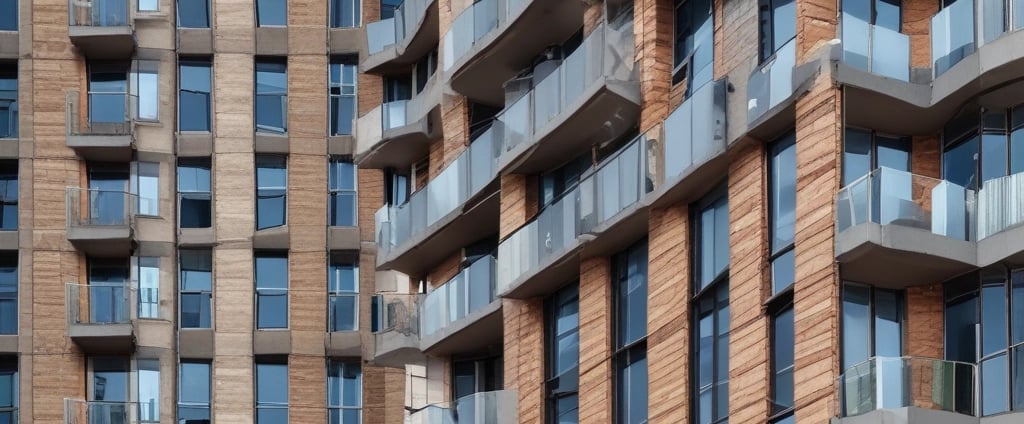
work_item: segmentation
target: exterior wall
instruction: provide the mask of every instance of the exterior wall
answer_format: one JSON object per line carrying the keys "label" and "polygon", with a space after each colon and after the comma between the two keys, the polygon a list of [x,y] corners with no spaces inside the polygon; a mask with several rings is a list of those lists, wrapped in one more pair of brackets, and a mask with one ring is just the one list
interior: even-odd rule
{"label": "exterior wall", "polygon": [[544,394],[545,390],[545,353],[544,302],[540,297],[526,300],[502,299],[503,327],[505,341],[503,356],[504,366],[504,390],[516,390],[518,397],[519,424],[534,423],[538,424],[546,422]]}
{"label": "exterior wall", "polygon": [[689,378],[691,345],[690,310],[690,280],[691,272],[688,259],[691,255],[689,237],[689,211],[685,205],[674,205],[667,208],[652,211],[650,219],[648,287],[648,323],[647,355],[649,379],[648,416],[649,423],[690,423],[690,408],[683,407],[672,399],[689,399],[691,383]]}
{"label": "exterior wall", "polygon": [[595,424],[612,422],[612,383],[613,373],[611,355],[612,344],[611,273],[609,258],[599,257],[583,261],[580,266],[579,317],[580,356],[579,363],[580,376],[579,381],[579,423]]}

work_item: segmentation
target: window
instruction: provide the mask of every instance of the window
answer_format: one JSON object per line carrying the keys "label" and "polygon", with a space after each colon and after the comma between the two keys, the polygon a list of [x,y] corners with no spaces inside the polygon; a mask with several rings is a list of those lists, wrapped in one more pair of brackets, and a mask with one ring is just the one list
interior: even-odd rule
{"label": "window", "polygon": [[257,26],[261,27],[274,26],[287,26],[287,0],[256,0]]}
{"label": "window", "polygon": [[869,173],[876,168],[884,167],[906,172],[911,172],[910,139],[905,137],[896,137],[879,135],[872,131],[849,128],[845,128],[844,134],[842,172],[842,185],[846,186]]}
{"label": "window", "polygon": [[758,12],[759,16],[759,25],[760,57],[761,62],[767,61],[796,35],[796,13],[795,0],[759,0]]}
{"label": "window", "polygon": [[646,351],[647,319],[647,244],[646,240],[634,245],[612,258],[612,274],[615,332],[613,360],[616,372],[614,383],[615,387],[615,397],[614,402],[615,422],[619,424],[638,424],[647,422],[647,400],[648,381]]}
{"label": "window", "polygon": [[358,331],[359,282],[358,275],[358,255],[349,255],[336,252],[332,252],[329,267],[328,289],[329,299],[329,331],[333,332],[344,331]]}
{"label": "window", "polygon": [[[453,358],[451,367],[453,399],[458,400],[477,393],[499,390],[503,387],[503,363],[501,357],[488,357],[486,358],[462,359]],[[497,422],[496,417],[476,416],[476,420],[469,420],[469,422]],[[475,411],[481,414],[485,411]]]}
{"label": "window", "polygon": [[[986,416],[1009,411],[1024,411],[1024,324],[1024,274],[1024,269],[1009,269],[996,265],[957,278],[944,285],[945,306],[945,360],[978,364],[980,394],[979,398],[981,415]],[[955,410],[970,413],[972,390],[958,390],[955,397]],[[961,378],[959,369],[957,378]]]}
{"label": "window", "polygon": [[714,32],[713,27],[713,8],[711,0],[675,0],[675,11],[673,79],[673,85],[687,78],[689,92],[710,81],[713,77]]}
{"label": "window", "polygon": [[160,364],[158,359],[138,359],[136,362],[138,383],[137,386],[138,390],[139,412],[140,422],[151,423],[160,423],[160,417],[159,407],[160,399]]}
{"label": "window", "polygon": [[210,28],[209,10],[210,8],[207,0],[177,0],[177,23],[179,28]]}
{"label": "window", "polygon": [[272,329],[287,328],[288,324],[288,258],[286,253],[278,253],[258,252],[255,257],[255,270],[257,329]]}
{"label": "window", "polygon": [[333,61],[330,65],[330,102],[331,136],[352,135],[352,124],[356,114],[356,102],[358,70],[357,66],[358,58],[354,57],[343,57]]}
{"label": "window", "polygon": [[891,30],[899,33],[901,29],[901,0],[871,0],[867,1],[859,0],[844,0],[842,3],[842,11],[844,15],[848,15],[856,18],[866,23]]}
{"label": "window", "polygon": [[178,196],[179,228],[211,228],[212,219],[211,196],[211,170],[209,158],[180,158],[178,162]]}
{"label": "window", "polygon": [[211,328],[212,276],[212,255],[210,249],[181,249],[179,253],[179,280],[180,294],[179,301],[181,310],[179,319],[181,328]]}
{"label": "window", "polygon": [[578,423],[579,358],[579,282],[574,282],[552,295],[546,302],[546,322],[545,326],[547,346],[547,369],[546,392],[548,416],[547,422],[552,424],[571,423]]}
{"label": "window", "polygon": [[539,187],[538,193],[539,197],[539,205],[541,209],[561,199],[564,194],[569,192],[578,186],[582,175],[586,171],[591,168],[592,162],[591,152],[587,152],[556,169],[541,174],[538,179]]}
{"label": "window", "polygon": [[131,86],[130,91],[134,97],[135,107],[133,111],[133,118],[144,121],[159,121],[159,114],[158,116],[160,100],[159,95],[159,61],[151,60],[137,60],[132,63],[133,69],[130,75],[130,80]]}
{"label": "window", "polygon": [[91,418],[88,422],[102,422],[101,418],[105,419],[109,414],[112,422],[130,422],[127,418],[129,411],[128,407],[130,384],[129,378],[130,370],[130,359],[126,357],[94,357],[90,359],[92,374],[89,396],[89,401],[103,401],[108,403],[105,407],[90,411]]}
{"label": "window", "polygon": [[159,163],[153,162],[136,162],[136,192],[138,196],[137,214],[148,216],[159,216]]}
{"label": "window", "polygon": [[943,176],[945,180],[969,189],[981,188],[982,184],[988,181],[1008,175],[1024,172],[1024,106],[1019,106],[1009,110],[999,110],[982,113],[977,110],[972,110],[955,118],[944,127],[943,138],[945,149],[943,156]]}
{"label": "window", "polygon": [[330,4],[331,6],[330,16],[332,28],[341,28],[356,27],[360,26],[361,18],[360,20],[361,12],[360,8],[361,0],[331,0]]}
{"label": "window", "polygon": [[390,19],[394,17],[397,9],[403,4],[403,0],[380,0],[380,20]]}
{"label": "window", "polygon": [[438,50],[436,45],[433,50],[416,63],[414,73],[416,93],[422,93],[425,88],[426,84],[436,71],[438,56]]}
{"label": "window", "polygon": [[178,125],[179,131],[186,132],[186,131],[211,132],[211,63],[209,59],[184,59],[179,62],[179,108]]}
{"label": "window", "polygon": [[356,184],[357,174],[355,165],[349,160],[335,159],[330,160],[329,166],[330,196],[329,202],[330,208],[330,226],[357,226],[357,188]]}
{"label": "window", "polygon": [[10,161],[0,161],[0,197],[0,230],[18,230],[18,197],[19,191],[18,168],[17,161],[12,160]]}
{"label": "window", "polygon": [[359,424],[361,420],[362,390],[361,382],[361,365],[357,362],[338,362],[331,360],[328,364],[328,385],[327,389],[329,417],[329,424]]}
{"label": "window", "polygon": [[256,155],[256,166],[257,197],[256,212],[257,230],[261,230],[285,225],[287,205],[287,158],[283,156],[263,155]]}
{"label": "window", "polygon": [[772,295],[777,294],[791,286],[794,281],[795,266],[794,258],[796,190],[796,163],[795,134],[792,132],[775,141],[770,145],[769,174],[769,223],[772,283]]}
{"label": "window", "polygon": [[411,74],[404,74],[399,76],[388,76],[384,78],[384,101],[385,103],[409,100],[413,97]]}
{"label": "window", "polygon": [[138,286],[138,305],[137,309],[139,318],[159,318],[159,257],[137,257]]}
{"label": "window", "polygon": [[137,4],[138,11],[143,12],[159,12],[159,0],[138,0]]}
{"label": "window", "polygon": [[[0,138],[18,138],[18,118],[19,114],[18,101],[18,91],[17,64],[2,64],[0,67]],[[2,11],[0,13],[0,22],[4,19]],[[9,3],[16,4],[16,0]]]}
{"label": "window", "polygon": [[[902,291],[887,290],[850,282],[844,282],[842,290],[841,344],[841,369],[845,372],[840,382],[842,389],[865,390],[861,387],[875,387],[870,381],[877,378],[879,387],[901,387],[903,383],[902,337],[903,331],[904,304]],[[898,389],[878,391],[872,405],[860,405],[855,396],[843,397],[848,402],[842,406],[848,416],[858,415],[878,406],[902,405],[904,392]],[[855,366],[876,357],[881,358],[870,366],[880,370],[880,373],[846,372]]]}
{"label": "window", "polygon": [[128,285],[130,271],[128,261],[124,259],[88,258],[89,288],[89,295],[88,300],[90,312],[90,318],[88,322],[108,324],[129,322],[130,312]]}
{"label": "window", "polygon": [[[287,132],[287,67],[284,61],[272,61],[264,58],[257,61],[255,65],[256,76],[255,81],[256,87],[255,122],[256,132],[283,134]],[[282,2],[285,0],[260,0],[260,1],[273,2],[278,1]]]}
{"label": "window", "polygon": [[18,31],[18,0],[0,0],[0,31]]}
{"label": "window", "polygon": [[[128,120],[127,99],[128,85],[127,76],[128,70],[124,64],[104,63],[99,64],[89,63],[89,123],[93,125],[100,124],[125,124]],[[128,133],[125,128],[124,133]]]}
{"label": "window", "polygon": [[256,424],[288,424],[288,366],[286,362],[281,363],[275,362],[257,362],[256,367]]}
{"label": "window", "polygon": [[189,360],[182,360],[179,366],[179,379],[178,416],[179,424],[209,424],[211,419],[210,407],[211,391],[211,369],[209,362]]}
{"label": "window", "polygon": [[790,291],[784,295],[785,299],[775,299],[774,303],[776,308],[771,317],[771,342],[770,411],[770,423],[792,423],[794,419],[793,413],[794,403],[794,381],[793,376],[795,355],[794,320],[792,297]]}
{"label": "window", "polygon": [[399,206],[405,204],[408,199],[410,187],[409,182],[409,176],[401,173],[393,168],[387,168],[384,170],[385,178],[385,203],[390,206]]}
{"label": "window", "polygon": [[693,209],[693,269],[694,293],[692,310],[694,311],[693,336],[693,392],[695,397],[691,403],[697,423],[717,423],[727,421],[729,410],[729,332],[730,328],[729,309],[729,211],[727,197],[727,188],[723,185],[698,202]]}
{"label": "window", "polygon": [[[13,335],[18,333],[18,268],[18,255],[17,251],[2,251],[0,254],[0,334],[4,334]],[[0,423],[4,422],[0,419]]]}
{"label": "window", "polygon": [[0,423],[7,424],[11,424],[18,423],[16,419],[19,400],[18,361],[16,356],[2,356],[0,359]]}
{"label": "window", "polygon": [[86,225],[127,225],[129,217],[128,205],[129,179],[129,166],[88,164],[88,201],[89,211]]}

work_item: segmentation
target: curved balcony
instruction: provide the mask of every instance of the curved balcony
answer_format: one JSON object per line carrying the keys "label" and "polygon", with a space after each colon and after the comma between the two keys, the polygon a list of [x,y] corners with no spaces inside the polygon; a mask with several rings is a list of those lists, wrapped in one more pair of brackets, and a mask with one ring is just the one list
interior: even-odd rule
{"label": "curved balcony", "polygon": [[[576,1],[522,0],[481,0],[466,8],[454,21],[449,31],[444,35],[442,60],[444,72],[448,77],[451,88],[475,101],[495,106],[503,105],[505,99],[500,84],[514,77],[524,68],[531,64],[534,58],[548,46],[559,45],[575,33],[583,24],[584,3]],[[544,30],[538,31],[538,25],[543,25]]]}
{"label": "curved balcony", "polygon": [[495,288],[496,261],[493,256],[488,255],[476,261],[444,284],[437,287],[424,297],[420,310],[421,324],[422,350],[433,355],[444,356],[460,353],[471,353],[485,348],[490,345],[501,345],[503,331],[501,309],[501,300],[496,297]]}
{"label": "curved balcony", "polygon": [[936,132],[968,102],[976,100],[990,108],[1005,107],[1017,103],[1024,94],[1024,84],[1020,83],[1020,69],[1024,64],[1024,30],[1024,20],[1010,12],[1024,7],[1022,0],[1013,0],[1010,8],[982,0],[958,0],[931,17],[930,35],[931,59],[928,67],[916,68],[911,65],[908,35],[873,26],[844,13],[841,18],[844,29],[841,57],[833,75],[836,82],[844,86],[845,119],[848,125],[867,127],[893,134],[923,134]]}
{"label": "curved balcony", "polygon": [[753,70],[747,81],[747,127],[749,132],[756,137],[766,140],[773,139],[794,127],[796,100],[808,88],[819,68],[818,59],[810,60],[798,66],[796,60],[796,37],[779,48],[772,58]]}
{"label": "curved balcony", "polygon": [[639,115],[641,98],[639,81],[633,58],[633,25],[631,21],[615,29],[606,23],[598,26],[573,53],[559,63],[555,69],[536,66],[531,83],[532,89],[510,104],[495,120],[503,132],[503,152],[499,160],[500,172],[534,174],[555,168],[569,157],[574,157],[590,149],[595,143],[615,139],[634,127]]}
{"label": "curved balcony", "polygon": [[94,59],[101,59],[130,58],[136,46],[136,41],[132,20],[135,9],[133,1],[125,0],[68,0],[69,21],[68,32],[71,42],[79,48],[85,56]]}
{"label": "curved balcony", "polygon": [[358,166],[365,168],[406,167],[428,154],[430,143],[441,136],[441,122],[440,118],[441,88],[436,73],[427,83],[422,91],[412,99],[386,103],[372,110],[356,121],[356,140],[355,161]]}
{"label": "curved balcony", "polygon": [[414,63],[430,52],[438,43],[438,0],[406,0],[394,11],[394,17],[366,24],[367,57],[361,62],[362,72],[375,73],[386,72],[396,68],[405,67]]}
{"label": "curved balcony", "polygon": [[518,398],[515,390],[500,390],[499,391],[481,392],[465,396],[453,402],[428,405],[424,408],[410,414],[408,423],[415,424],[473,424],[477,423],[496,424],[513,424],[518,422]]}
{"label": "curved balcony", "polygon": [[838,379],[840,405],[838,409],[839,415],[834,424],[874,423],[883,422],[915,424],[936,423],[978,423],[976,400],[977,383],[976,368],[973,364],[926,358],[906,357],[874,357],[844,371]]}
{"label": "curved balcony", "polygon": [[393,294],[381,293],[373,296],[372,302],[373,330],[375,340],[373,361],[376,365],[404,368],[406,364],[422,363],[424,359],[420,345],[420,308],[422,304],[423,295],[417,294]]}
{"label": "curved balcony", "polygon": [[384,206],[375,213],[377,244],[377,270],[396,270],[408,275],[423,275],[435,264],[448,257],[459,248],[478,240],[481,235],[490,233],[497,227],[499,215],[499,198],[496,192],[497,184],[496,159],[500,143],[493,127],[478,136],[463,153],[401,206]]}
{"label": "curved balcony", "polygon": [[136,195],[127,192],[67,187],[66,192],[67,220],[67,238],[79,249],[92,256],[111,257],[126,257],[130,255],[135,243],[134,237],[135,221],[138,199]]}

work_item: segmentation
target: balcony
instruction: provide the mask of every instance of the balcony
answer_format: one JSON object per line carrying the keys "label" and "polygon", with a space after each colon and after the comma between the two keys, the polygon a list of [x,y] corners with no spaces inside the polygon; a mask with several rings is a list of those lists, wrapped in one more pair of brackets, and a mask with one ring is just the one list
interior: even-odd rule
{"label": "balcony", "polygon": [[817,64],[808,63],[800,67],[796,67],[796,37],[781,47],[772,58],[752,72],[747,82],[747,127],[753,135],[762,139],[773,139],[792,127],[795,116],[795,104],[800,90],[812,81],[817,68]]}
{"label": "balcony", "polygon": [[136,195],[127,192],[67,187],[66,192],[67,218],[67,238],[80,250],[91,256],[106,257],[123,257],[130,256],[134,243],[134,219],[138,199]]}
{"label": "balcony", "polygon": [[86,159],[105,161],[126,162],[132,159],[134,123],[130,116],[134,97],[126,93],[88,93],[88,99],[82,99],[77,91],[66,93],[66,108],[67,146],[75,150],[78,155]]}
{"label": "balcony", "polygon": [[648,163],[649,141],[646,136],[641,136],[585,174],[579,185],[542,210],[536,218],[505,239],[499,246],[499,265],[497,279],[497,291],[502,297],[525,298],[550,294],[562,283],[578,275],[580,256],[597,256],[611,254],[647,231],[646,215],[639,212],[647,206],[641,203],[646,194],[654,190],[654,177]]}
{"label": "balcony", "polygon": [[842,59],[844,64],[851,67],[865,72],[900,81],[910,82],[910,45],[909,36],[894,30],[870,24],[845,11],[842,15]]}
{"label": "balcony", "polygon": [[366,24],[366,38],[368,55],[362,64],[362,71],[367,72],[384,72],[400,66],[409,66],[427,54],[437,45],[439,32],[437,0],[404,0],[401,6],[395,10],[394,17]]}
{"label": "balcony", "polygon": [[[443,64],[444,74],[448,76],[451,88],[475,101],[495,106],[503,105],[504,99],[501,84],[517,75],[524,68],[531,64],[536,56],[547,47],[561,44],[583,26],[584,4],[576,1],[524,0],[481,0],[466,8],[453,22],[450,30],[444,35]],[[537,31],[537,24],[543,22],[544,31]]]}
{"label": "balcony", "polygon": [[104,284],[84,285],[68,283],[66,289],[68,333],[72,340],[88,353],[131,353],[134,349],[135,341],[133,322],[138,313],[133,308],[137,295],[134,289],[127,284]]}
{"label": "balcony", "polygon": [[64,424],[130,424],[153,423],[160,421],[157,405],[135,402],[109,401],[88,401],[76,399],[64,399]]}
{"label": "balcony", "polygon": [[977,265],[982,267],[1006,260],[1015,261],[1024,260],[1024,224],[1024,197],[1024,172],[985,181],[977,195],[977,222],[976,227],[978,244],[977,248],[978,252]]}
{"label": "balcony", "polygon": [[390,294],[382,293],[373,296],[371,303],[374,327],[374,348],[373,363],[379,366],[386,366],[404,368],[406,364],[423,363],[424,357],[420,348],[420,311],[423,295],[415,294]]}
{"label": "balcony", "polygon": [[839,378],[838,385],[840,404],[839,417],[832,420],[833,424],[890,423],[923,424],[928,423],[979,423],[976,414],[976,366],[972,364],[925,358],[903,357],[874,357],[844,371]]}
{"label": "balcony", "polygon": [[71,42],[81,50],[84,55],[92,59],[101,59],[130,58],[136,46],[135,36],[132,21],[133,3],[128,0],[68,0],[69,20],[68,32]]}
{"label": "balcony", "polygon": [[441,123],[440,116],[441,90],[439,78],[436,74],[427,83],[422,91],[412,99],[386,103],[372,110],[356,121],[356,141],[355,162],[363,168],[407,167],[416,161],[427,156],[430,143],[440,137]]}
{"label": "balcony", "polygon": [[436,356],[475,352],[490,345],[501,345],[503,331],[501,313],[501,300],[496,298],[495,287],[496,262],[493,256],[488,255],[476,261],[444,284],[437,287],[424,297],[420,310],[421,324],[422,350]]}
{"label": "balcony", "polygon": [[[552,169],[563,163],[566,158],[574,157],[590,149],[594,144],[617,138],[635,126],[640,110],[640,88],[633,60],[633,25],[631,20],[617,29],[604,23],[596,28],[573,53],[559,63],[550,61],[541,63],[534,68],[531,84],[533,88],[510,104],[496,119],[503,133],[503,152],[499,160],[499,166],[503,173],[533,174]],[[558,64],[557,68],[550,68],[554,63]]]}
{"label": "balcony", "polygon": [[518,400],[516,392],[512,390],[500,390],[489,392],[481,392],[463,397],[452,403],[430,405],[411,414],[408,423],[415,424],[512,424],[518,422]]}
{"label": "balcony", "polygon": [[[886,168],[880,168],[843,188],[836,196],[836,259],[840,264],[844,278],[890,288],[903,288],[913,285],[940,282],[972,269],[977,261],[971,219],[974,215],[975,192],[949,182]],[[883,274],[878,269],[887,269]]]}
{"label": "balcony", "polygon": [[476,138],[468,148],[424,187],[411,196],[408,202],[398,207],[384,205],[375,215],[378,251],[377,258],[377,270],[395,270],[410,275],[423,275],[435,264],[448,257],[459,248],[478,240],[480,236],[490,233],[498,226],[499,198],[496,192],[497,185],[496,159],[500,144],[494,126]]}

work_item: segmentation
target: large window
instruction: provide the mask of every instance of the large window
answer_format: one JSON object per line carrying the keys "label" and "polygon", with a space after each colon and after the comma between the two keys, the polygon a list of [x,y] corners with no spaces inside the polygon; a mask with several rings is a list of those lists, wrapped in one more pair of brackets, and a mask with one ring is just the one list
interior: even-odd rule
{"label": "large window", "polygon": [[129,178],[130,173],[128,167],[120,164],[102,164],[88,163],[88,172],[89,202],[90,215],[89,220],[90,225],[127,225],[129,210],[128,206]]}
{"label": "large window", "polygon": [[[499,390],[503,387],[503,363],[501,357],[486,357],[488,358],[465,359],[453,358],[451,367],[452,379],[452,395],[455,400],[477,393]],[[496,417],[476,416],[477,420],[469,422],[497,422]],[[481,413],[485,411],[475,411]]]}
{"label": "large window", "polygon": [[211,419],[211,369],[210,362],[193,360],[182,360],[179,366],[179,381],[178,418],[180,424],[209,424]]}
{"label": "large window", "polygon": [[358,74],[358,57],[341,57],[333,60],[330,66],[330,136],[352,135],[352,124],[356,114],[356,102]]}
{"label": "large window", "polygon": [[772,143],[770,147],[769,170],[769,223],[772,287],[772,295],[777,294],[791,286],[794,281],[795,266],[794,259],[795,225],[796,191],[796,157],[795,134],[791,132]]}
{"label": "large window", "polygon": [[18,333],[18,256],[17,251],[0,251],[0,334],[4,334],[13,335]]}
{"label": "large window", "polygon": [[19,191],[18,168],[17,161],[0,161],[0,230],[18,230],[18,195]]}
{"label": "large window", "polygon": [[159,277],[160,273],[159,264],[159,257],[137,257],[136,259],[138,282],[138,300],[137,313],[139,318],[159,318]]}
{"label": "large window", "polygon": [[177,24],[179,28],[210,28],[210,18],[209,20],[210,10],[208,0],[177,0]]}
{"label": "large window", "polygon": [[342,362],[330,360],[328,364],[328,385],[327,389],[329,418],[329,424],[360,424],[361,420],[362,390],[361,367],[358,362]]}
{"label": "large window", "polygon": [[795,38],[796,32],[796,9],[795,0],[759,0],[758,4],[759,26],[759,38],[760,46],[759,50],[760,60],[763,62],[768,60],[789,41]]}
{"label": "large window", "polygon": [[107,408],[97,408],[100,410],[90,414],[90,422],[98,421],[97,418],[106,417],[108,412],[114,422],[127,417],[128,412],[126,403],[130,397],[130,357],[94,357],[89,360],[91,365],[92,377],[89,381],[91,383],[88,392],[88,400],[93,401],[99,401],[108,402]]}
{"label": "large window", "polygon": [[269,155],[257,155],[255,159],[256,165],[256,181],[257,185],[256,216],[257,230],[261,230],[285,225],[286,221],[287,199],[287,158],[283,156]]}
{"label": "large window", "polygon": [[381,20],[393,18],[395,14],[396,9],[403,4],[403,0],[380,0],[380,16]]}
{"label": "large window", "polygon": [[943,131],[944,152],[943,157],[943,179],[970,189],[980,188],[984,182],[1008,175],[1024,172],[1024,106],[1019,106],[1010,110],[997,110],[982,113],[976,110],[969,111],[952,120]]}
{"label": "large window", "polygon": [[357,226],[357,187],[356,183],[357,177],[356,166],[348,159],[332,158],[329,164],[329,188],[330,192],[329,209],[329,226]]}
{"label": "large window", "polygon": [[87,259],[89,278],[89,299],[90,323],[128,323],[130,318],[129,289],[128,284],[130,272],[128,260],[124,259],[104,258],[91,258]]}
{"label": "large window", "polygon": [[[842,291],[841,352],[841,368],[845,374],[840,384],[843,389],[849,388],[872,387],[871,379],[878,379],[878,386],[898,388],[903,384],[903,373],[902,352],[904,308],[903,291],[898,291],[874,288],[870,286],[844,281]],[[903,404],[903,390],[881,390],[875,395],[879,396],[870,407],[879,406],[897,406]],[[871,365],[877,369],[879,373],[849,372],[851,368],[876,357],[885,358],[895,358],[891,361],[877,361]],[[864,412],[854,395],[843,398],[847,403],[841,406],[845,409],[846,417]]]}
{"label": "large window", "polygon": [[160,164],[156,162],[134,162],[135,174],[135,187],[133,191],[137,194],[137,208],[136,213],[139,215],[157,217],[159,216],[159,195],[160,187],[159,182]]}
{"label": "large window", "polygon": [[[255,81],[255,90],[256,94],[255,105],[255,122],[256,132],[283,134],[287,132],[287,64],[283,61],[263,58],[257,61],[255,65],[256,76]],[[282,2],[285,0],[261,0],[271,2],[278,1]]]}
{"label": "large window", "polygon": [[133,118],[144,121],[159,121],[159,106],[160,102],[159,93],[159,61],[151,60],[135,60],[132,64],[132,71],[130,75],[130,91],[133,97],[132,101],[135,103],[133,111]]}
{"label": "large window", "polygon": [[210,249],[181,249],[179,253],[179,284],[180,324],[181,328],[211,328],[212,278],[212,255]]}
{"label": "large window", "polygon": [[769,413],[771,423],[780,423],[791,424],[796,421],[793,414],[794,402],[794,376],[795,350],[794,310],[792,300],[792,291],[788,291],[782,298],[776,299],[773,305],[771,320],[770,357],[770,408]]}
{"label": "large window", "polygon": [[546,302],[546,321],[547,368],[546,392],[548,416],[546,422],[552,424],[579,423],[578,398],[579,378],[579,282],[574,282],[552,295]]}
{"label": "large window", "polygon": [[18,361],[16,356],[2,356],[0,359],[0,423],[5,424],[13,424],[18,423],[16,419],[19,400]]}
{"label": "large window", "polygon": [[18,31],[18,0],[0,0],[0,31]]}
{"label": "large window", "polygon": [[108,63],[88,63],[89,73],[88,95],[89,107],[89,122],[92,126],[107,124],[125,124],[128,120],[128,83],[127,78],[128,70],[126,64]]}
{"label": "large window", "polygon": [[361,12],[360,8],[361,4],[361,0],[330,0],[330,23],[332,28],[338,28],[359,27],[361,20]]}
{"label": "large window", "polygon": [[288,394],[289,390],[288,377],[288,366],[286,362],[269,361],[261,360],[256,363],[256,424],[288,424]]}
{"label": "large window", "polygon": [[212,221],[211,196],[211,168],[209,158],[179,158],[177,172],[178,178],[178,196],[179,228],[210,228]]}
{"label": "large window", "polygon": [[729,412],[729,333],[730,329],[729,308],[729,210],[727,198],[727,188],[723,185],[695,204],[693,219],[693,290],[693,307],[694,314],[693,333],[693,389],[694,397],[691,403],[698,424],[726,422]]}
{"label": "large window", "polygon": [[211,132],[211,95],[212,91],[211,82],[211,63],[209,59],[184,59],[179,62],[179,108],[178,127],[180,131]]}
{"label": "large window", "polygon": [[614,309],[614,356],[615,378],[614,383],[615,391],[614,406],[615,420],[616,424],[639,424],[647,422],[648,390],[648,379],[646,350],[647,318],[647,243],[645,239],[616,255],[612,259],[613,311]]}
{"label": "large window", "polygon": [[[986,416],[1008,411],[1024,411],[1024,270],[1018,269],[1009,270],[1000,266],[992,266],[945,283],[945,356],[947,360],[978,364],[980,394],[979,398],[981,415]],[[955,409],[970,411],[970,399],[957,397]]]}
{"label": "large window", "polygon": [[897,32],[901,31],[901,0],[844,0],[842,3],[842,10],[843,14],[849,15],[861,20],[861,21]]}
{"label": "large window", "polygon": [[136,359],[136,366],[137,388],[137,397],[139,404],[139,412],[140,422],[147,423],[160,423],[160,412],[159,408],[160,400],[160,363],[158,359]]}
{"label": "large window", "polygon": [[287,26],[287,0],[256,0],[257,26],[263,27],[272,26]]}
{"label": "large window", "polygon": [[329,331],[335,332],[342,331],[354,331],[358,330],[359,295],[358,297],[359,287],[358,255],[336,252],[332,252],[329,267],[328,289],[329,295]]}
{"label": "large window", "polygon": [[673,63],[673,83],[678,83],[684,79],[688,79],[688,88],[698,88],[713,78],[714,37],[713,22],[713,8],[711,0],[675,0],[675,16]]}
{"label": "large window", "polygon": [[[0,64],[0,138],[18,138],[18,118],[19,114],[18,101],[18,91],[17,64]],[[13,0],[0,0],[0,3],[7,1],[11,3],[17,3]],[[0,22],[4,19],[2,10],[0,12]]]}
{"label": "large window", "polygon": [[851,128],[845,128],[844,134],[842,172],[842,185],[846,186],[869,173],[876,168],[884,167],[907,172],[911,171],[910,139],[905,137],[896,137],[877,134],[871,131]]}
{"label": "large window", "polygon": [[258,252],[255,256],[255,278],[257,302],[256,301],[257,329],[264,329],[287,328],[288,324],[288,257],[286,253],[272,252]]}

